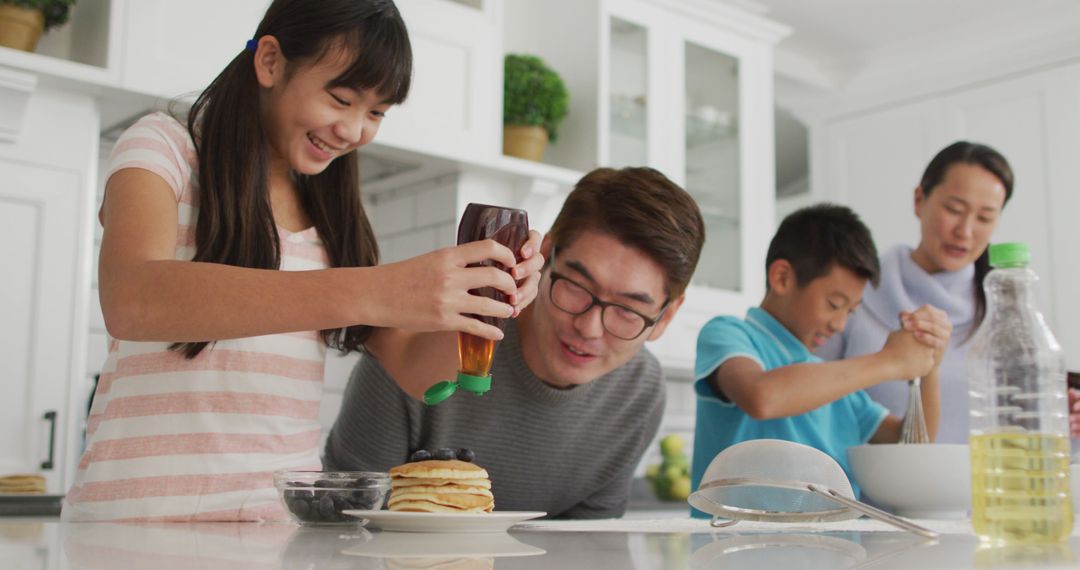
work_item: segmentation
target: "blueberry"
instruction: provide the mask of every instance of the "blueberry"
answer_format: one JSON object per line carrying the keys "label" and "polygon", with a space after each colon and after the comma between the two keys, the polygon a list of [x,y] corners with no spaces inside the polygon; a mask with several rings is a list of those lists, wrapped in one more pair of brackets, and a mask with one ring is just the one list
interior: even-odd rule
{"label": "blueberry", "polygon": [[314,487],[323,488],[333,488],[339,486],[336,482],[326,479],[321,479],[314,482]]}
{"label": "blueberry", "polygon": [[360,477],[353,481],[352,481],[342,487],[351,488],[364,489],[369,487],[374,484],[374,480],[368,478]]}
{"label": "blueberry", "polygon": [[448,448],[439,448],[434,451],[434,458],[438,460],[451,460],[455,459],[456,455],[455,450]]}
{"label": "blueberry", "polygon": [[432,454],[427,450],[423,449],[419,449],[414,452],[411,456],[409,462],[415,462],[429,460],[432,458]]}
{"label": "blueberry", "polygon": [[368,492],[362,493],[358,492],[354,494],[353,503],[357,509],[364,510],[379,510],[382,506],[382,501],[386,498],[377,492]]}
{"label": "blueberry", "polygon": [[336,494],[332,496],[333,505],[337,519],[343,521],[351,518],[340,511],[356,508],[354,504],[347,498],[341,494]]}
{"label": "blueberry", "polygon": [[289,509],[301,520],[307,521],[310,511],[310,503],[304,499],[295,499],[287,502]]}
{"label": "blueberry", "polygon": [[457,449],[456,455],[457,459],[466,462],[471,462],[475,460],[475,453],[470,449],[465,448]]}
{"label": "blueberry", "polygon": [[323,521],[331,522],[335,520],[337,516],[333,499],[330,494],[325,494],[317,501],[317,511]]}

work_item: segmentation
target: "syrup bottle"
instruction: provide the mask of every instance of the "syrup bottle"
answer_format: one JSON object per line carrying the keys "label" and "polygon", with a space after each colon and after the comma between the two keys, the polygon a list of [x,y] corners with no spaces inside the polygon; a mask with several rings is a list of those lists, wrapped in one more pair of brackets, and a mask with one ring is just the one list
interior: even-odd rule
{"label": "syrup bottle", "polygon": [[[481,204],[469,203],[459,223],[457,241],[459,245],[474,241],[492,239],[514,252],[517,262],[521,261],[520,250],[527,240],[529,230],[527,213],[523,210]],[[491,387],[491,366],[497,342],[459,331],[458,338],[459,368],[456,380],[439,382],[425,392],[424,401],[429,405],[435,405],[447,399],[460,388],[478,395],[486,393]],[[488,297],[503,303],[507,302],[506,295],[495,288],[486,287],[469,291],[475,295]],[[502,329],[506,319],[475,315],[467,315]],[[493,265],[505,270],[509,269],[492,260],[469,266]]]}

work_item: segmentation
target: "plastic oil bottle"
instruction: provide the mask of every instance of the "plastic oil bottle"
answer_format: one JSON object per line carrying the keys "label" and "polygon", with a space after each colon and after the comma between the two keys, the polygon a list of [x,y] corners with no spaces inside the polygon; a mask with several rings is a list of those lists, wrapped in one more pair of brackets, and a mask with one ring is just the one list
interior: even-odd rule
{"label": "plastic oil bottle", "polygon": [[975,532],[984,543],[1005,544],[1042,543],[1066,540],[1073,528],[1069,475],[1070,446],[1064,358],[1060,347],[1034,304],[1034,285],[1038,278],[1028,267],[1030,256],[1026,243],[1003,243],[990,246],[990,262],[993,267],[985,279],[987,313],[968,350],[971,423],[972,524]]}

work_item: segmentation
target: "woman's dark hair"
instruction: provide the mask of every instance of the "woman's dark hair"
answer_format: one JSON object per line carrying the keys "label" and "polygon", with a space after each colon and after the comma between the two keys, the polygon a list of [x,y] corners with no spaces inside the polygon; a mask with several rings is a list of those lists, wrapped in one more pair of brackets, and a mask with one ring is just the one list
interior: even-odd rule
{"label": "woman's dark hair", "polygon": [[[260,88],[254,72],[254,51],[242,50],[196,99],[186,122],[198,157],[198,217],[195,234],[196,252],[193,260],[253,268],[276,269],[280,267],[280,243],[270,203],[268,178],[269,152],[258,107]],[[393,105],[405,100],[411,83],[412,53],[406,27],[392,0],[273,0],[254,34],[255,39],[268,35],[276,38],[288,63],[286,78],[300,65],[311,65],[332,50],[341,50],[353,60],[329,86],[342,86],[360,90],[372,89]],[[373,266],[379,261],[376,241],[361,201],[356,152],[335,159],[323,172],[312,176],[294,175],[303,208],[314,224],[333,267]],[[326,344],[346,352],[360,349],[373,330],[368,325],[321,331]],[[181,352],[188,358],[195,358],[209,342],[174,343],[170,348]]]}
{"label": "woman's dark hair", "polygon": [[[923,173],[920,184],[924,196],[928,197],[944,179],[950,167],[956,164],[967,164],[981,167],[995,176],[1005,188],[1005,197],[1002,207],[1011,199],[1014,182],[1013,171],[1004,156],[994,149],[986,145],[964,141],[958,141],[941,150],[931,161]],[[975,304],[974,325],[971,330],[973,334],[984,318],[986,309],[986,299],[983,282],[990,269],[988,248],[979,255],[974,264]]]}

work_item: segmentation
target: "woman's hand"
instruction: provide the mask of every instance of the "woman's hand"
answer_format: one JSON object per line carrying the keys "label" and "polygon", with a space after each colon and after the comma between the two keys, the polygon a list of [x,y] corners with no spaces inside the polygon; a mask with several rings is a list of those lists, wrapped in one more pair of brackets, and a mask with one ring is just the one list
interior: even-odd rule
{"label": "woman's hand", "polygon": [[[503,336],[498,328],[467,315],[508,318],[515,314],[515,306],[486,297],[469,294],[470,290],[493,287],[513,299],[520,294],[518,285],[507,271],[492,265],[467,266],[491,260],[516,270],[520,269],[511,250],[489,239],[446,248],[399,262],[382,266],[377,299],[357,299],[361,303],[378,302],[382,304],[382,318],[373,324],[415,331],[459,331],[490,339],[501,340]],[[528,278],[535,260],[522,261],[522,275]],[[526,246],[538,251],[531,238]],[[536,296],[534,282],[529,300]],[[529,295],[527,279],[524,294]]]}
{"label": "woman's hand", "polygon": [[540,275],[546,261],[540,251],[542,237],[540,233],[535,230],[530,230],[527,242],[521,247],[520,254],[523,261],[511,269],[511,274],[518,284],[517,292],[508,299],[514,308],[514,318],[537,297]]}

